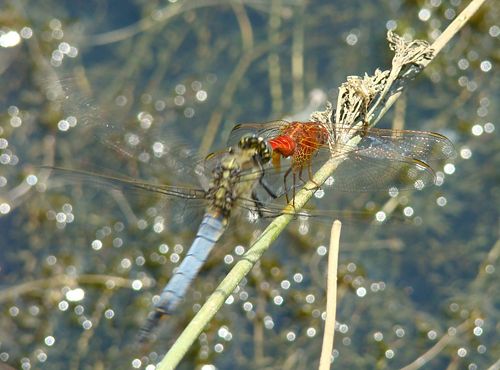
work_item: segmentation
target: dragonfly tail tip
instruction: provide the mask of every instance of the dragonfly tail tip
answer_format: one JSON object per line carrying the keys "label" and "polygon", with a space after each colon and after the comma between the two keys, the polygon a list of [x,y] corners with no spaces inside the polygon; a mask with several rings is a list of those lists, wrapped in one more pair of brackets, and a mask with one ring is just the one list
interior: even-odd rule
{"label": "dragonfly tail tip", "polygon": [[166,314],[164,311],[156,309],[149,314],[146,322],[141,328],[138,334],[138,339],[139,343],[143,343],[147,342],[151,339],[153,331],[158,325],[160,321]]}

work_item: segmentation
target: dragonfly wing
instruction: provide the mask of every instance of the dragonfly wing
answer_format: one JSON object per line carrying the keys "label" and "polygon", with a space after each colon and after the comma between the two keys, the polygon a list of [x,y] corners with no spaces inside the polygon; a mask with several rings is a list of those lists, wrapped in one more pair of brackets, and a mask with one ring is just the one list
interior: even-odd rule
{"label": "dragonfly wing", "polygon": [[[429,159],[414,151],[406,153],[399,148],[395,149],[393,141],[386,143],[380,139],[374,141],[365,137],[358,146],[337,145],[338,153],[333,156],[345,158],[324,184],[325,190],[349,192],[387,191],[391,188],[404,189],[422,188],[429,183],[433,183],[435,175],[433,168],[418,157]],[[323,146],[316,152],[311,165],[311,172],[314,172],[331,157],[329,148]],[[305,167],[302,171],[302,178],[296,176],[296,186],[310,179]]]}
{"label": "dragonfly wing", "polygon": [[206,194],[204,190],[195,188],[176,186],[162,185],[144,182],[139,181],[135,179],[118,177],[88,171],[73,169],[57,167],[44,166],[43,168],[51,169],[57,173],[63,175],[66,179],[77,180],[82,180],[91,183],[111,185],[117,188],[129,188],[135,190],[140,190],[149,192],[164,196],[170,196],[188,199],[204,199]]}
{"label": "dragonfly wing", "polygon": [[347,153],[347,158],[335,172],[329,182],[333,188],[341,190],[359,190],[363,191],[376,190],[387,190],[391,188],[403,189],[414,188],[421,189],[426,185],[434,182],[435,174],[432,166],[436,165],[439,160],[452,158],[454,154],[453,144],[445,137],[437,133],[413,131],[399,131],[380,129],[371,129],[355,148],[342,147],[341,152]]}
{"label": "dragonfly wing", "polygon": [[[456,152],[452,142],[446,137],[438,133],[426,131],[402,130],[397,130],[378,128],[371,128],[366,132],[362,129],[358,130],[360,135],[363,137],[358,147],[362,149],[368,147],[381,147],[380,153],[397,155],[412,158],[416,158],[427,163],[433,160],[451,159],[456,156]],[[336,134],[341,135],[343,131],[353,130],[348,128],[338,128]]]}
{"label": "dragonfly wing", "polygon": [[347,191],[387,191],[390,189],[422,189],[426,184],[433,183],[435,174],[432,168],[424,162],[414,159],[402,157],[397,159],[391,158],[392,159],[364,155],[373,153],[361,152],[356,152],[349,155],[347,159],[341,163],[334,173],[325,183],[325,189],[330,188],[334,190]]}
{"label": "dragonfly wing", "polygon": [[266,139],[273,138],[280,135],[282,128],[288,126],[289,122],[282,120],[273,121],[261,123],[242,123],[235,125],[231,132],[227,143],[231,146],[237,145],[240,139],[245,136],[251,135],[255,135],[262,138]]}
{"label": "dragonfly wing", "polygon": [[[100,173],[104,168],[108,174],[111,168],[115,173],[133,178],[151,179],[156,178],[168,185],[187,183],[195,185],[199,183],[200,170],[202,161],[179,137],[173,126],[168,126],[147,112],[140,112],[134,121],[127,118],[129,110],[112,103],[106,110],[100,109],[94,102],[88,88],[82,87],[83,83],[77,79],[65,79],[47,84],[47,92],[62,115],[58,134],[60,153],[56,162],[61,167],[77,167]],[[96,153],[99,158],[99,168],[95,163]],[[72,144],[67,149],[63,144],[67,142]],[[61,127],[61,122],[65,122]]]}

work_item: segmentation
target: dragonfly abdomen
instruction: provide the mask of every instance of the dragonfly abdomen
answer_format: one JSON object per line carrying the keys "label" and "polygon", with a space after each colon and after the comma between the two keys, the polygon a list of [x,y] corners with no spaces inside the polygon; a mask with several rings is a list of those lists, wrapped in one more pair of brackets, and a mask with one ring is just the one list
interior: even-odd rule
{"label": "dragonfly abdomen", "polygon": [[172,314],[185,294],[191,282],[197,274],[203,264],[204,264],[215,244],[224,232],[226,224],[220,217],[215,217],[206,213],[198,230],[196,237],[182,262],[162,292],[156,308],[167,314]]}
{"label": "dragonfly abdomen", "polygon": [[149,315],[148,320],[139,333],[139,340],[143,341],[148,337],[150,333],[157,325],[159,320],[165,315],[170,315],[174,314],[179,304],[182,300],[193,279],[196,277],[200,269],[205,262],[214,246],[224,232],[227,222],[221,217],[206,213],[198,230],[196,237],[183,260],[161,293],[159,301],[155,305],[155,311]]}

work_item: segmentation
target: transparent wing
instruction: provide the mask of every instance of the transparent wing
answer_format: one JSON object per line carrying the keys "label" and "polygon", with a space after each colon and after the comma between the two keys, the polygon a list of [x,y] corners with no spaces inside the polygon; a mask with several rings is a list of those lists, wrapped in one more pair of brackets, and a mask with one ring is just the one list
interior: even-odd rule
{"label": "transparent wing", "polygon": [[[128,110],[101,110],[88,96],[74,79],[56,81],[47,85],[47,93],[55,105],[55,109],[60,115],[57,138],[59,142],[56,146],[60,151],[52,167],[60,176],[66,176],[67,180],[78,180],[117,188],[127,194],[139,195],[143,192],[157,198],[167,197],[173,199],[191,199],[190,203],[206,203],[204,197],[213,171],[225,156],[229,155],[228,150],[222,150],[201,159],[172,132],[165,128],[147,113],[140,113],[133,121],[127,120]],[[251,168],[241,173],[240,182],[255,181],[255,171],[261,170]]]}
{"label": "transparent wing", "polygon": [[[81,182],[91,186],[84,186],[85,199],[91,199],[104,209],[112,208],[116,206],[132,225],[136,223],[145,215],[151,216],[156,215],[161,217],[161,222],[170,228],[177,230],[184,225],[186,220],[193,220],[200,217],[206,207],[205,191],[201,189],[178,186],[161,185],[145,182],[131,178],[119,177],[82,170],[43,166],[52,171],[49,183],[50,187],[69,186],[73,194],[82,194],[78,186]],[[141,209],[148,210],[140,216],[134,212]]]}
{"label": "transparent wing", "polygon": [[[333,196],[333,194],[325,195],[320,199],[313,196],[303,209],[295,211],[287,206],[284,197],[273,199],[257,207],[254,200],[249,198],[239,197],[237,203],[237,211],[235,214],[251,223],[271,220],[276,217],[288,214],[294,216],[295,221],[319,221],[330,222],[335,219],[340,219],[344,221],[367,223],[373,222],[375,218],[376,209],[366,209],[355,206],[345,198]],[[400,221],[404,219],[399,218]]]}
{"label": "transparent wing", "polygon": [[71,143],[71,147],[62,147],[56,159],[56,166],[85,168],[92,172],[102,173],[104,168],[108,174],[112,168],[113,175],[144,179],[148,182],[156,182],[169,185],[186,184],[196,187],[207,183],[202,159],[198,158],[192,149],[176,136],[174,127],[166,127],[160,119],[147,112],[141,112],[132,119],[128,118],[130,107],[117,107],[101,110],[83,90],[74,78],[52,82],[47,85],[47,94],[54,103],[55,109],[60,115],[57,138],[62,145],[64,142]]}
{"label": "transparent wing", "polygon": [[160,185],[139,181],[135,179],[123,178],[98,173],[75,169],[45,166],[43,168],[50,169],[60,174],[65,175],[66,178],[76,180],[81,180],[101,185],[110,185],[120,189],[129,188],[133,190],[145,191],[162,196],[176,197],[186,199],[201,200],[205,200],[205,196],[206,192],[202,189],[184,187],[178,186]]}
{"label": "transparent wing", "polygon": [[241,138],[247,135],[256,135],[261,137],[265,139],[273,138],[278,136],[282,134],[282,130],[290,125],[290,122],[283,120],[277,120],[261,123],[241,123],[236,125],[231,131],[228,141],[228,145],[236,145]]}

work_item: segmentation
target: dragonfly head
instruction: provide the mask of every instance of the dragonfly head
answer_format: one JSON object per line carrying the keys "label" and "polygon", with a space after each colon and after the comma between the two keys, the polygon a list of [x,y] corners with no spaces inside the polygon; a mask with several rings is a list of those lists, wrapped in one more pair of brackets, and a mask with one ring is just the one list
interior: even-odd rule
{"label": "dragonfly head", "polygon": [[239,148],[243,150],[254,150],[256,155],[259,156],[262,163],[266,163],[270,161],[272,156],[272,151],[264,139],[255,135],[250,136],[243,136],[240,140],[238,144]]}

